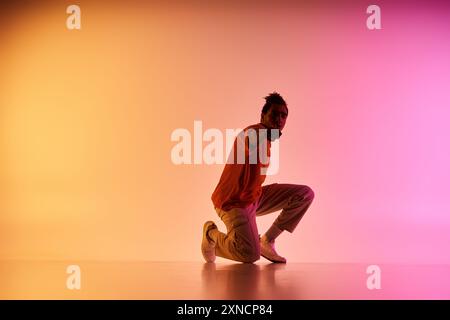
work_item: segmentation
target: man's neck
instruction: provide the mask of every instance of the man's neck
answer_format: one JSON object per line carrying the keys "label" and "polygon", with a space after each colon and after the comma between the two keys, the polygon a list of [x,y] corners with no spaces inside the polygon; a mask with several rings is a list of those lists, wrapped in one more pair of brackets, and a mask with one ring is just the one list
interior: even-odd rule
{"label": "man's neck", "polygon": [[[264,128],[268,130],[267,133],[267,137],[269,141],[273,141],[280,138],[282,134],[281,130],[277,129],[273,129],[264,124],[265,123],[260,122],[259,124],[263,126]],[[278,130],[278,137],[276,139],[272,140],[271,137],[271,130]]]}

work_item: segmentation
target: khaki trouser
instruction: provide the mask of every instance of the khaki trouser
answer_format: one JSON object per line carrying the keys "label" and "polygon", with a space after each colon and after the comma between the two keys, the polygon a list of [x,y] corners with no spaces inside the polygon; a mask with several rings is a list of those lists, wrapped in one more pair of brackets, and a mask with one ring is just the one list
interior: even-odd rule
{"label": "khaki trouser", "polygon": [[256,221],[256,216],[260,216],[282,210],[274,223],[279,229],[293,232],[312,202],[314,197],[314,193],[310,187],[304,185],[284,184],[275,184],[277,183],[262,187],[262,193],[259,199],[254,203],[244,208],[236,208],[226,211],[216,208],[217,213],[227,227],[227,235],[217,230],[211,231],[209,235],[216,243],[216,255],[225,258],[242,262],[250,263],[254,262],[260,258],[260,251],[259,236]]}

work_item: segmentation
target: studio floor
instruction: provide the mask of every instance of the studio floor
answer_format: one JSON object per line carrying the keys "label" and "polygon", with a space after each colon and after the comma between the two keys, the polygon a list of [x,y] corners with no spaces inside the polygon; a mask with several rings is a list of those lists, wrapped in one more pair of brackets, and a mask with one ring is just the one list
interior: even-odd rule
{"label": "studio floor", "polygon": [[[380,265],[380,289],[368,289],[367,280],[370,276],[367,272],[367,264],[290,263],[286,264],[271,264],[261,260],[255,264],[246,264],[223,262],[208,264],[200,262],[143,262],[56,261],[39,261],[5,260],[0,262],[0,299],[159,299],[163,300],[182,299],[206,300],[227,299],[262,299],[266,300],[281,299],[295,300],[306,299],[450,299],[450,265]],[[77,280],[81,289],[70,289],[67,282],[74,284]],[[79,266],[79,273],[70,269],[70,265]]]}

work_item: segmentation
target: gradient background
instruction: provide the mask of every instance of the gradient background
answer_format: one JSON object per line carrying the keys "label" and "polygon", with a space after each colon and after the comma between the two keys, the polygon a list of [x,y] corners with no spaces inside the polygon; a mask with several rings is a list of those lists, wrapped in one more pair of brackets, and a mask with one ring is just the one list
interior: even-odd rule
{"label": "gradient background", "polygon": [[[258,122],[264,96],[276,89],[287,99],[290,113],[280,144],[280,171],[265,181],[307,184],[313,188],[317,197],[295,232],[279,237],[278,250],[292,262],[450,263],[450,168],[450,58],[450,5],[443,1],[359,1],[259,2],[213,4],[206,2],[110,2],[103,4],[84,1],[36,2],[20,1],[0,6],[0,259],[47,259],[203,261],[199,250],[203,221],[211,219],[219,222],[209,198],[222,172],[223,165],[174,165],[170,160],[172,130],[179,128],[193,129],[193,120],[203,120],[203,128],[240,128]],[[382,30],[366,29],[366,9],[371,3],[381,6]],[[66,6],[80,4],[82,30],[66,30]],[[276,215],[259,218],[260,232],[264,232]]]}

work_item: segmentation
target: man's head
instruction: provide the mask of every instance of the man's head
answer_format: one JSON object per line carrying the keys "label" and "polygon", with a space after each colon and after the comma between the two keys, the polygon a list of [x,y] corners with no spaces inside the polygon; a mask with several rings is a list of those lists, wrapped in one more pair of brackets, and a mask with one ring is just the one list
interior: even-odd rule
{"label": "man's head", "polygon": [[261,123],[265,126],[271,129],[278,129],[282,131],[285,125],[287,118],[288,114],[288,110],[287,105],[285,101],[279,93],[274,92],[265,97],[266,102],[262,109],[261,114]]}

